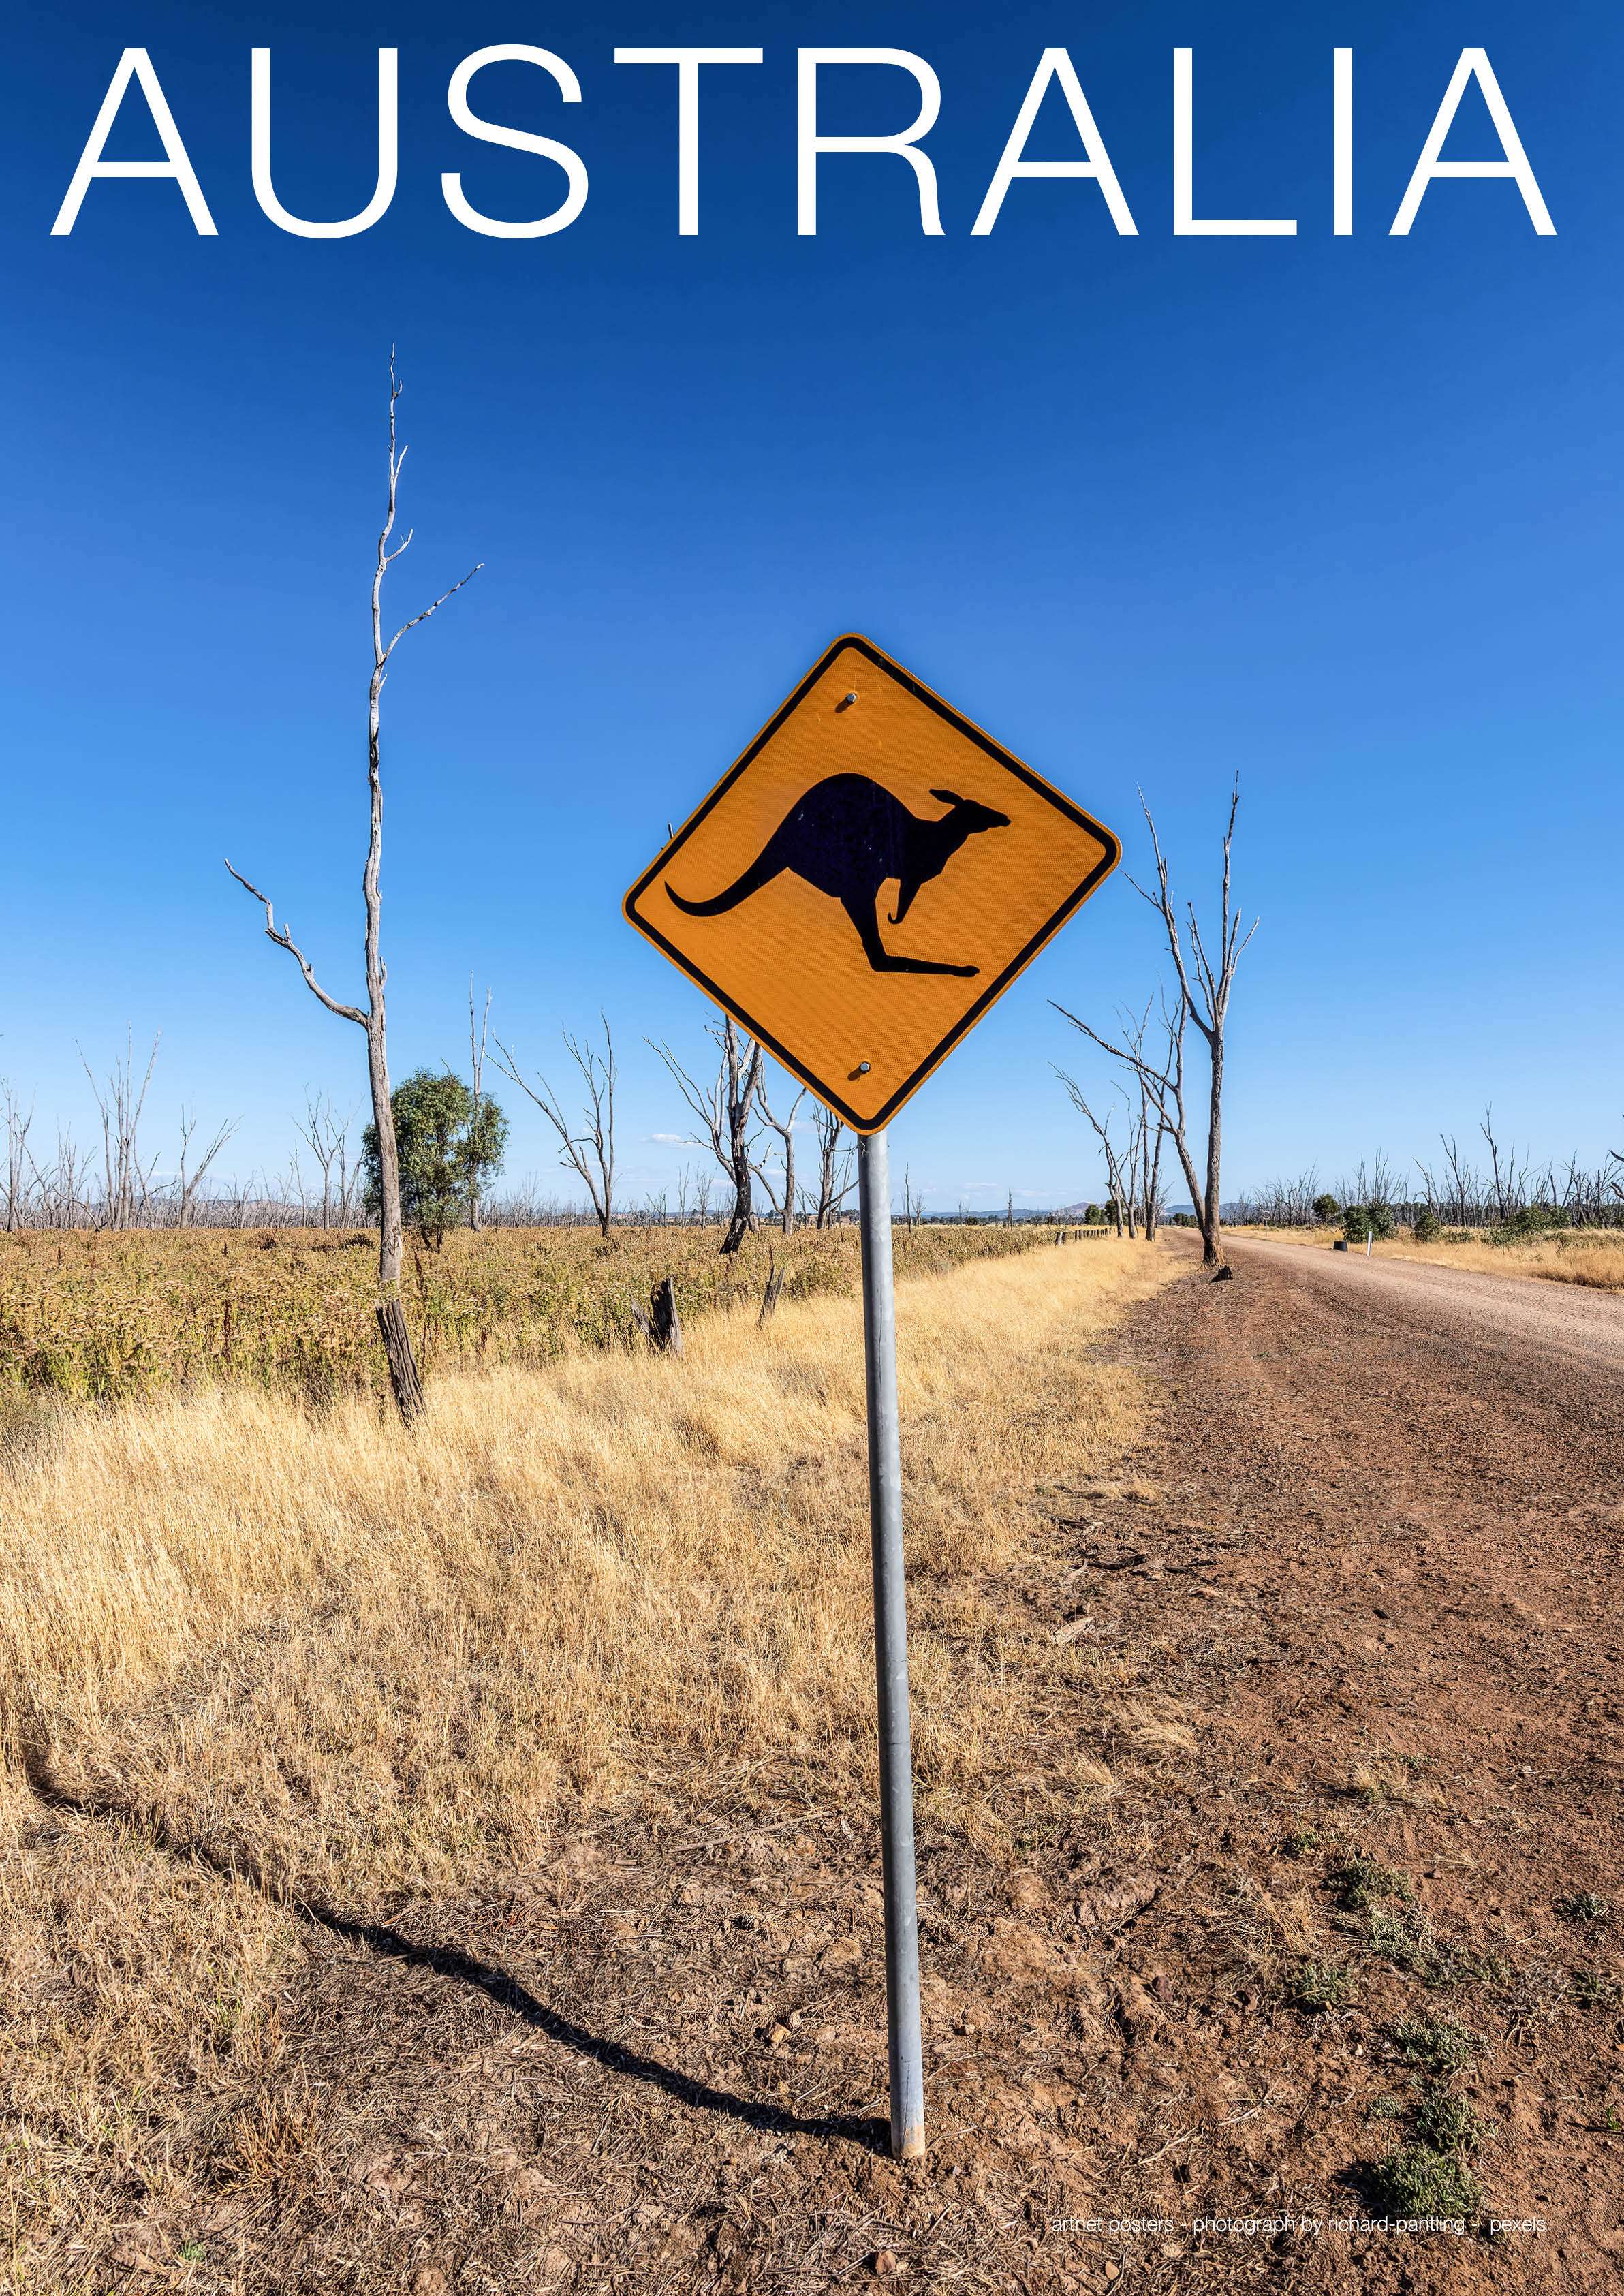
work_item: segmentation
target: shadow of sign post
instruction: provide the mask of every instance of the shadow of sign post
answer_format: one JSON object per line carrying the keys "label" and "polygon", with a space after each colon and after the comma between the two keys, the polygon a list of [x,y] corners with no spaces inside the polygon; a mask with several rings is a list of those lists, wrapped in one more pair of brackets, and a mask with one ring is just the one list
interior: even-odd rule
{"label": "shadow of sign post", "polygon": [[622,903],[626,918],[857,1134],[880,1750],[891,2151],[923,2155],[925,2141],[890,1201],[886,1124],[1119,862],[1115,836],[866,639],[853,634],[836,640],[638,879]]}

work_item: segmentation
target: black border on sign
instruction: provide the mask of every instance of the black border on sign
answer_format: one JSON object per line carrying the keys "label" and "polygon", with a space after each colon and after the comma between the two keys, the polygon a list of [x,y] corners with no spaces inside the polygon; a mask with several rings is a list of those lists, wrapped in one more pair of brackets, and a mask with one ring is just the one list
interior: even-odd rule
{"label": "black border on sign", "polygon": [[[834,639],[790,696],[624,897],[622,910],[627,921],[661,951],[859,1136],[870,1136],[884,1127],[1121,859],[1121,846],[1116,836],[859,633],[849,633]],[[669,865],[687,840],[824,674],[834,657],[846,648],[854,648],[1008,771],[1103,844],[1102,860],[1065,899],[936,1047],[896,1091],[875,1117],[860,1118],[826,1081],[817,1078],[636,910],[636,903]]]}

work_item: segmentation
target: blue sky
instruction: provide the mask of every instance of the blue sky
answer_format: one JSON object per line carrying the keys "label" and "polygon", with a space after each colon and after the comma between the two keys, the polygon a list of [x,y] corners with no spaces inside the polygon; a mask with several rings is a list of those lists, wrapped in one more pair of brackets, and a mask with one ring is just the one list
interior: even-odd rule
{"label": "blue sky", "polygon": [[[838,630],[862,628],[1119,832],[1141,870],[1140,785],[1156,809],[1179,884],[1210,905],[1229,779],[1243,777],[1235,883],[1260,923],[1234,1004],[1225,1193],[1311,1162],[1333,1175],[1378,1146],[1402,1160],[1472,1124],[1483,1101],[1540,1155],[1624,1144],[1618,957],[1620,602],[1618,12],[1595,4],[953,6],[674,6],[430,9],[82,4],[12,19],[0,100],[7,472],[0,586],[8,793],[0,1071],[83,1131],[92,1110],[78,1062],[164,1031],[149,1121],[242,1115],[241,1164],[281,1165],[308,1085],[348,1105],[365,1093],[361,1035],[320,1011],[220,865],[224,853],[273,893],[335,994],[358,994],[368,578],[380,506],[389,347],[398,347],[412,548],[390,578],[400,619],[480,559],[478,580],[403,648],[385,695],[386,924],[392,1069],[460,1057],[471,971],[507,1042],[562,1081],[558,1033],[608,1011],[623,1053],[622,1160],[633,1193],[670,1184],[684,1115],[644,1036],[699,1056],[709,1007],[619,916],[623,889]],[[1154,985],[1152,923],[1120,875],[1080,914],[896,1122],[892,1147],[937,1205],[1067,1201],[1100,1181],[1050,1064],[1077,1050],[1047,999],[1103,1015]],[[913,172],[895,155],[823,159],[816,237],[796,233],[796,48],[906,48],[938,73],[941,237],[925,236]],[[1120,237],[1094,183],[1016,181],[989,237],[970,231],[1042,49],[1066,43],[1139,231]],[[70,237],[50,229],[122,48],[146,45],[218,229],[200,239],[173,182],[93,183]],[[1556,227],[1540,238],[1511,181],[1435,182],[1407,238],[1388,231],[1463,45],[1484,45]],[[590,178],[579,219],[539,240],[479,236],[447,212],[442,170],[488,215],[534,217],[563,194],[557,167],[462,135],[445,95],[462,56],[510,40],[548,46],[579,76],[578,106],[531,66],[494,65],[473,84],[475,110],[570,144]],[[250,182],[250,45],[272,48],[275,184],[297,215],[349,216],[373,189],[378,47],[400,51],[399,188],[372,229],[337,242],[293,237],[262,214]],[[701,73],[699,235],[677,236],[675,71],[613,64],[615,45],[760,45],[765,63]],[[1193,48],[1195,212],[1298,220],[1295,237],[1173,234],[1172,50]],[[914,119],[913,78],[868,66],[823,73],[824,131],[883,134]],[[1332,52],[1354,48],[1354,234],[1332,236]],[[1474,85],[1443,156],[1499,156]],[[157,133],[132,92],[106,155],[159,157]],[[1076,130],[1051,89],[1029,156],[1077,157]],[[548,1143],[519,1106],[511,1168],[550,1171]]]}

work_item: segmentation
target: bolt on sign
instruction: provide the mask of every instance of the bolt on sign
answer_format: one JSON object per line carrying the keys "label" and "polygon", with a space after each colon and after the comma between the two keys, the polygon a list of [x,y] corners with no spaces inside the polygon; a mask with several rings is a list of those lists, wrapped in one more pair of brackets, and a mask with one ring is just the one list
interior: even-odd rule
{"label": "bolt on sign", "polygon": [[1121,849],[1113,834],[864,637],[839,637],[627,894],[628,920],[861,1136],[881,1129],[1117,865]]}

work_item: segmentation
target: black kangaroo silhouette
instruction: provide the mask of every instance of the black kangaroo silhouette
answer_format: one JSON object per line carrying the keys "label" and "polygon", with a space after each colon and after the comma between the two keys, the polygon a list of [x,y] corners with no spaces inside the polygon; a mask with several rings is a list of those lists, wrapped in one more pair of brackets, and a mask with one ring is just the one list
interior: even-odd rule
{"label": "black kangaroo silhouette", "polygon": [[666,882],[666,892],[679,909],[693,916],[713,916],[730,911],[786,870],[799,875],[819,890],[839,900],[857,931],[873,971],[974,977],[980,968],[890,954],[882,942],[876,912],[880,890],[889,879],[898,880],[899,896],[890,923],[901,924],[922,885],[939,874],[969,836],[1009,824],[1009,817],[945,789],[930,793],[952,809],[936,820],[915,816],[880,784],[862,775],[844,774],[826,778],[807,791],[774,832],[762,852],[732,885],[709,899],[691,900]]}

